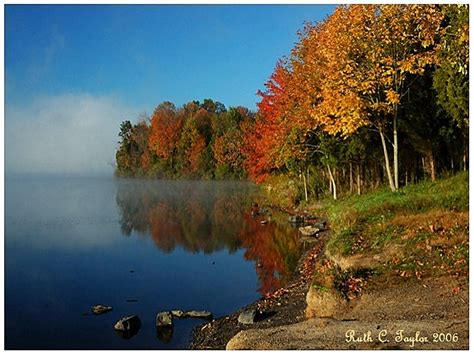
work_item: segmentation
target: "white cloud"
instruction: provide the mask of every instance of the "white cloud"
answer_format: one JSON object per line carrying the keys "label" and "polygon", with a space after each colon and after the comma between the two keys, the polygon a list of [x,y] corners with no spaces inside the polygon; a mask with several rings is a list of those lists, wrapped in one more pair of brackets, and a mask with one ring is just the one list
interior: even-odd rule
{"label": "white cloud", "polygon": [[126,106],[113,97],[103,96],[98,97],[85,94],[71,94],[51,97],[45,97],[37,99],[23,107],[6,105],[5,128],[5,165],[6,173],[44,173],[95,174],[112,173],[115,153],[117,145],[120,122],[126,119],[134,121],[138,111]]}

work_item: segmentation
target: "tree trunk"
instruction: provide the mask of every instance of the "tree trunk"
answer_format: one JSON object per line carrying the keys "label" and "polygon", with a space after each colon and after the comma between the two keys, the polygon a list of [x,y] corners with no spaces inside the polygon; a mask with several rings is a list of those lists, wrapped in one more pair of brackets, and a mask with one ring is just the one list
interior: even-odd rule
{"label": "tree trunk", "polygon": [[305,201],[308,202],[308,193],[307,186],[306,173],[307,172],[303,171],[303,179],[304,189],[305,197]]}
{"label": "tree trunk", "polygon": [[397,124],[398,118],[397,107],[395,107],[393,122],[393,154],[394,176],[394,185],[396,190],[398,191],[399,187],[399,175],[398,170],[399,166],[398,159],[398,131]]}
{"label": "tree trunk", "polygon": [[426,169],[425,159],[422,155],[421,160],[422,164],[423,178],[424,180],[426,176],[425,177]]}
{"label": "tree trunk", "polygon": [[431,180],[434,181],[436,180],[435,166],[435,162],[433,157],[430,161],[430,170]]}
{"label": "tree trunk", "polygon": [[467,171],[468,155],[468,144],[466,144],[466,139],[464,139],[463,150],[463,170],[466,171]]}
{"label": "tree trunk", "polygon": [[385,138],[381,128],[379,128],[379,133],[381,138],[383,149],[385,161],[385,166],[389,182],[389,185],[392,192],[395,192],[396,190],[393,179],[390,166],[390,163],[387,150]]}
{"label": "tree trunk", "polygon": [[352,162],[350,162],[349,169],[349,178],[350,190],[351,195],[353,191],[353,175]]}
{"label": "tree trunk", "polygon": [[428,164],[427,168],[429,171],[431,181],[435,181],[436,177],[435,166],[435,161],[432,149],[428,154],[427,159],[428,160]]}
{"label": "tree trunk", "polygon": [[334,200],[337,200],[337,194],[336,183],[334,177],[334,176],[328,163],[327,166],[331,183],[332,183],[332,191]]}
{"label": "tree trunk", "polygon": [[329,190],[332,195],[333,191],[333,190],[331,177],[328,173]]}
{"label": "tree trunk", "polygon": [[357,169],[357,191],[358,195],[361,195],[361,179],[360,164],[358,164]]}

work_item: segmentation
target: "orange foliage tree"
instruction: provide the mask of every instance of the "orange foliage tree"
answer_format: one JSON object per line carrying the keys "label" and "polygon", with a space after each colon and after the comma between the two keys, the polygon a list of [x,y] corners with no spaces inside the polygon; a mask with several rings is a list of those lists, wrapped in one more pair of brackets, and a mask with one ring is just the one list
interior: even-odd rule
{"label": "orange foliage tree", "polygon": [[149,147],[157,156],[167,161],[173,158],[182,129],[184,121],[183,115],[177,112],[174,104],[165,101],[156,108],[151,119],[151,130],[149,138]]}
{"label": "orange foliage tree", "polygon": [[[295,73],[300,79],[296,81],[304,87],[298,91],[301,103],[306,103],[313,127],[319,127],[330,134],[348,136],[353,134],[362,126],[371,125],[377,129],[380,135],[384,153],[386,171],[391,189],[395,191],[398,187],[398,122],[397,109],[402,97],[407,94],[411,81],[423,73],[426,67],[435,62],[434,44],[436,35],[443,17],[439,8],[434,5],[345,5],[340,7],[322,24],[306,27],[299,45],[294,49],[293,58]],[[389,159],[386,143],[386,137],[388,128],[392,129],[393,163]]]}
{"label": "orange foliage tree", "polygon": [[251,126],[247,122],[244,128],[246,132],[244,140],[245,144],[245,148],[244,152],[246,156],[245,166],[250,176],[257,182],[262,182],[267,178],[271,171],[279,169],[285,166],[289,159],[298,159],[301,153],[301,148],[297,143],[297,131],[295,131],[296,125],[292,125],[290,121],[290,115],[296,103],[290,93],[289,86],[292,79],[292,74],[289,68],[280,60],[276,66],[274,71],[270,78],[265,85],[266,89],[263,93],[260,89],[257,94],[263,99],[258,103],[259,113],[256,118],[255,124]]}

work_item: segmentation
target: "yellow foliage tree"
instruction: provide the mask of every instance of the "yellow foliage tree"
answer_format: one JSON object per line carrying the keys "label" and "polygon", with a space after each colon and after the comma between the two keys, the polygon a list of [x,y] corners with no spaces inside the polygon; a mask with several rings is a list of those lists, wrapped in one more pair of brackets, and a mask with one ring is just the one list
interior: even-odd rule
{"label": "yellow foliage tree", "polygon": [[[299,87],[299,101],[311,119],[312,128],[320,128],[330,134],[348,136],[356,132],[361,126],[371,125],[377,129],[380,135],[384,153],[386,172],[392,192],[398,189],[398,122],[397,109],[401,100],[408,92],[412,80],[423,73],[427,65],[435,63],[435,41],[443,16],[439,5],[344,5],[337,8],[335,12],[322,24],[305,26],[300,42],[295,48],[292,55],[295,81]],[[389,129],[393,132],[393,163],[389,158],[386,140]]]}

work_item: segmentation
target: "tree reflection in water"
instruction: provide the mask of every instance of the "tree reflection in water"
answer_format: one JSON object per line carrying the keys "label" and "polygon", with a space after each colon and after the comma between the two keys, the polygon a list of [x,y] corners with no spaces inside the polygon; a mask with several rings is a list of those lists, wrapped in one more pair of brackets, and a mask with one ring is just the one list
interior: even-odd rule
{"label": "tree reflection in water", "polygon": [[278,224],[273,222],[265,225],[260,224],[261,218],[253,218],[250,213],[251,205],[259,192],[256,186],[246,182],[164,181],[119,180],[116,199],[120,214],[121,231],[124,235],[129,236],[133,233],[143,237],[151,237],[156,246],[165,253],[170,253],[178,246],[191,253],[202,252],[208,254],[225,249],[232,253],[241,248],[245,249],[244,256],[248,261],[253,259],[260,282],[259,291],[262,295],[279,287],[290,278],[297,262],[300,251],[296,231],[284,223]]}

